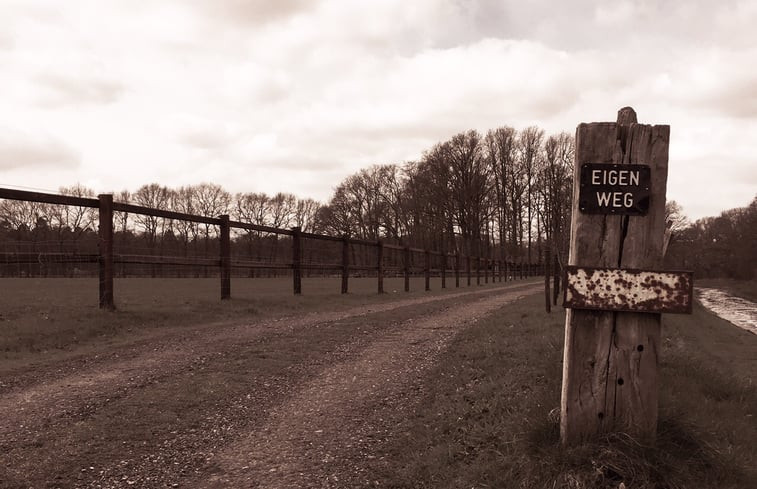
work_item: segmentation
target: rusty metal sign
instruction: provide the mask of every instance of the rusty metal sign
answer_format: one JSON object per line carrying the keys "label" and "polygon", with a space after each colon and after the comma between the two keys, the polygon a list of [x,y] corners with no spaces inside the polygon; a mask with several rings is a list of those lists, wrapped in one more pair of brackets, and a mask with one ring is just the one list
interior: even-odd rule
{"label": "rusty metal sign", "polygon": [[651,170],[648,165],[627,165],[587,163],[581,165],[579,195],[579,208],[581,212],[589,214],[632,215],[646,215],[649,208]]}
{"label": "rusty metal sign", "polygon": [[693,272],[668,272],[625,269],[596,268],[568,266],[563,306],[568,308],[597,310],[660,313],[681,313],[690,314],[692,310],[693,292]]}

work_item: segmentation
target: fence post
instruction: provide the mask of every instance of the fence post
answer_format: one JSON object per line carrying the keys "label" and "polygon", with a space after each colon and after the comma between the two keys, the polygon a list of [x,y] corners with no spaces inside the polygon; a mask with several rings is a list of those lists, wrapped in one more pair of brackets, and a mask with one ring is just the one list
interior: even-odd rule
{"label": "fence post", "polygon": [[484,261],[484,283],[487,284],[489,283],[489,271],[490,259],[487,257],[483,259]]}
{"label": "fence post", "polygon": [[471,284],[472,273],[471,264],[471,258],[468,254],[468,256],[466,256],[467,268],[467,286],[469,287]]}
{"label": "fence post", "polygon": [[378,289],[378,293],[380,294],[384,293],[384,286],[383,281],[384,277],[383,262],[383,251],[384,249],[382,240],[378,240],[377,245],[377,269]]}
{"label": "fence post", "polygon": [[409,293],[410,289],[410,285],[409,281],[410,277],[409,273],[410,265],[410,249],[406,246],[404,249],[403,263],[404,275],[404,291]]}
{"label": "fence post", "polygon": [[430,278],[431,258],[430,251],[427,249],[424,254],[425,254],[424,272],[425,284],[425,291],[430,291]]}
{"label": "fence post", "polygon": [[348,293],[349,260],[349,238],[346,233],[342,238],[342,264],[341,287],[341,293],[344,294]]}
{"label": "fence post", "polygon": [[441,288],[444,289],[446,288],[446,276],[447,260],[447,256],[446,252],[442,252],[441,257]]}
{"label": "fence post", "polygon": [[221,215],[219,217],[221,222],[220,227],[220,255],[221,277],[221,300],[229,300],[231,296],[231,271],[230,234],[229,215]]}
{"label": "fence post", "polygon": [[551,253],[551,244],[550,240],[546,240],[545,247],[544,275],[545,297],[545,309],[547,313],[551,313],[551,290],[550,285],[551,275],[550,271],[548,267],[550,263]]}
{"label": "fence post", "polygon": [[557,249],[554,253],[553,270],[553,305],[557,305],[558,298],[560,293],[560,284],[561,278],[560,269]]}
{"label": "fence post", "polygon": [[99,268],[99,308],[111,310],[115,309],[114,300],[113,273],[114,269],[113,264],[113,196],[110,194],[101,194],[98,196],[99,202]]}
{"label": "fence post", "polygon": [[479,286],[481,285],[481,257],[477,255],[476,260],[476,285]]}
{"label": "fence post", "polygon": [[[638,124],[632,108],[619,110],[617,123],[580,124],[577,129],[569,265],[618,269],[655,269],[661,267],[665,222],[666,188],[670,126]],[[658,415],[658,357],[660,350],[661,315],[652,311],[642,313],[586,310],[569,308],[566,317],[560,430],[562,444],[574,443],[601,432],[618,430],[648,441],[655,438]],[[588,213],[581,209],[580,195],[581,169],[584,164],[611,164],[631,169],[636,165],[647,165],[650,173],[647,215],[613,215],[609,212]]]}
{"label": "fence post", "polygon": [[454,276],[455,274],[455,287],[459,289],[460,277],[460,257],[459,252],[455,252]]}
{"label": "fence post", "polygon": [[293,281],[293,291],[295,295],[299,295],[302,293],[301,278],[301,227],[295,227],[291,229],[293,233],[292,238],[292,259]]}

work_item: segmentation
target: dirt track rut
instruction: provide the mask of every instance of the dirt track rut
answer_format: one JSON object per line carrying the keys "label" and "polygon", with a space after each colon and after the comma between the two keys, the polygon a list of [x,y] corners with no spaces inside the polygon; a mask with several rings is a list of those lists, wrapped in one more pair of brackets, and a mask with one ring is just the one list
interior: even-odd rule
{"label": "dirt track rut", "polygon": [[7,453],[0,469],[0,487],[350,487],[372,483],[365,461],[376,458],[381,443],[391,434],[392,425],[422,390],[422,376],[457,331],[522,295],[537,292],[538,286],[518,284],[506,287],[404,300],[336,313],[320,313],[249,324],[231,324],[185,330],[182,335],[139,341],[123,352],[105,351],[96,358],[65,365],[49,364],[6,378],[0,400],[0,453]]}

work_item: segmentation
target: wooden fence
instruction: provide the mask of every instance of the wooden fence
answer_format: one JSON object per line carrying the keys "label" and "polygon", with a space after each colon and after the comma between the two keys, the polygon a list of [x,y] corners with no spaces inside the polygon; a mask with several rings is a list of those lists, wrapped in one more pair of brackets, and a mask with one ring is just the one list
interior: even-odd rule
{"label": "wooden fence", "polygon": [[[52,261],[74,263],[97,263],[99,274],[99,303],[101,308],[114,309],[114,276],[115,264],[157,265],[217,267],[220,273],[220,299],[230,299],[232,269],[279,269],[291,271],[294,294],[302,294],[302,271],[341,268],[341,293],[348,293],[350,272],[375,273],[377,278],[377,293],[384,293],[384,279],[388,274],[401,275],[404,279],[404,292],[410,292],[410,276],[422,273],[425,280],[425,290],[430,290],[431,275],[441,277],[441,287],[446,289],[448,280],[454,280],[454,286],[459,288],[462,278],[469,287],[474,279],[477,284],[499,281],[499,282],[543,274],[542,265],[509,262],[488,257],[475,257],[416,248],[386,242],[357,239],[347,236],[331,236],[304,232],[299,228],[285,229],[234,221],[227,215],[208,217],[140,206],[127,203],[114,202],[112,194],[101,194],[96,199],[0,188],[0,199],[6,199],[98,209],[98,253],[64,254],[49,253]],[[119,212],[219,226],[219,255],[215,258],[131,255],[114,253],[114,212]],[[266,263],[252,260],[233,259],[231,252],[231,229],[238,229],[287,236],[291,241],[291,261],[283,263]],[[326,241],[341,247],[341,263],[317,264],[303,261],[303,244],[305,240]],[[373,263],[350,263],[350,246],[361,246],[373,249]],[[2,263],[20,263],[40,260],[41,253],[5,253]],[[394,260],[386,258],[389,254],[394,254]]]}

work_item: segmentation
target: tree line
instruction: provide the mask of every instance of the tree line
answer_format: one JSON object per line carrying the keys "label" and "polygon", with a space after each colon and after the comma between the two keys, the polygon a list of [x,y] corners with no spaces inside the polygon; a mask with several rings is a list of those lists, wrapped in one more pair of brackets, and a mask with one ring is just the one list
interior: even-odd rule
{"label": "tree line", "polygon": [[320,217],[325,231],[334,234],[348,234],[367,239],[389,238],[410,246],[476,256],[487,256],[530,263],[542,263],[546,243],[555,243],[554,249],[564,252],[566,248],[565,232],[569,225],[574,146],[573,137],[565,133],[546,137],[543,130],[533,126],[518,132],[510,127],[501,127],[482,134],[476,131],[460,133],[426,151],[418,161],[366,168],[347,178],[337,186],[331,199],[321,210]]}
{"label": "tree line", "polygon": [[[429,148],[417,161],[371,166],[343,179],[326,203],[300,198],[290,193],[231,193],[212,182],[172,188],[155,183],[147,184],[132,192],[125,190],[113,194],[116,201],[210,217],[229,214],[233,220],[277,228],[300,227],[304,232],[391,242],[412,247],[476,256],[486,256],[511,262],[549,264],[560,270],[567,260],[570,219],[574,149],[574,138],[566,133],[547,136],[539,127],[529,127],[519,131],[506,126],[482,132],[465,131]],[[666,267],[694,270],[699,277],[754,278],[757,255],[757,197],[750,205],[690,223],[677,203],[670,201],[665,208],[672,236],[666,257]],[[35,251],[96,251],[97,209],[0,199],[0,251],[26,250]],[[217,228],[211,225],[117,212],[113,215],[116,244],[122,252],[193,256],[209,256],[217,252]],[[282,252],[277,235],[237,230],[233,241],[240,254],[269,256],[272,261]],[[96,192],[82,185],[59,188],[61,194],[93,198]]]}
{"label": "tree line", "polygon": [[[400,244],[427,249],[541,264],[549,243],[555,256],[565,255],[570,214],[570,198],[574,144],[573,137],[566,133],[549,136],[535,126],[518,131],[505,126],[482,133],[471,131],[460,133],[426,151],[418,161],[372,166],[349,176],[336,186],[332,197],[325,203],[299,198],[292,194],[230,193],[218,185],[209,183],[171,188],[155,183],[144,185],[133,192],[125,190],[113,194],[115,201],[212,217],[228,213],[233,220],[278,228],[300,227],[305,232],[333,235],[345,235],[370,240],[383,239]],[[0,232],[5,240],[32,242],[47,241],[70,247],[95,230],[97,211],[92,209],[6,200],[0,202]],[[116,212],[114,216],[114,231],[134,244],[152,250],[178,247],[186,252],[189,248],[209,250],[217,236],[216,226]],[[59,188],[61,194],[94,198],[94,191],[81,185]],[[255,233],[249,232],[235,238],[252,240]]]}
{"label": "tree line", "polygon": [[702,218],[691,224],[683,215],[678,206],[669,207],[669,223],[673,229],[673,233],[666,257],[666,265],[671,268],[691,270],[700,278],[719,277],[748,280],[757,278],[757,195],[748,206],[723,211],[719,216]]}

